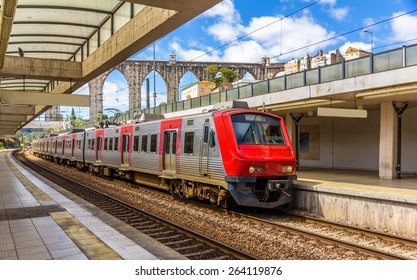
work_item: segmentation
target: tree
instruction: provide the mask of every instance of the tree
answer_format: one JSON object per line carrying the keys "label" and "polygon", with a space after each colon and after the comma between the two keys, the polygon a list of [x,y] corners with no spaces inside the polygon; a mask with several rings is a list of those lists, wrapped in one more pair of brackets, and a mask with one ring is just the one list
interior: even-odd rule
{"label": "tree", "polygon": [[215,80],[216,75],[218,72],[218,67],[215,65],[210,65],[205,68],[205,69],[209,74],[210,76],[209,81],[214,82]]}
{"label": "tree", "polygon": [[239,77],[238,73],[234,70],[226,68],[221,68],[220,71],[225,81],[232,83],[232,82],[236,81]]}

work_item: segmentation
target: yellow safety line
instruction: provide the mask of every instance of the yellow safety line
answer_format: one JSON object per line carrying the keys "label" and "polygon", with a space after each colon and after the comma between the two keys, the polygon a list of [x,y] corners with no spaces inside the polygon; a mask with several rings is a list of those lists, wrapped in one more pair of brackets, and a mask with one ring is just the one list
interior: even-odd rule
{"label": "yellow safety line", "polygon": [[32,195],[38,202],[47,201],[51,201],[53,200],[50,196],[45,193],[34,184],[24,175],[11,163],[10,159],[6,156],[5,159],[9,167],[16,177],[22,184]]}
{"label": "yellow safety line", "polygon": [[71,239],[90,260],[122,260],[123,258],[114,251],[106,244],[102,241],[68,212],[66,210],[61,212],[54,212],[50,213],[51,216],[55,221],[64,231]]}

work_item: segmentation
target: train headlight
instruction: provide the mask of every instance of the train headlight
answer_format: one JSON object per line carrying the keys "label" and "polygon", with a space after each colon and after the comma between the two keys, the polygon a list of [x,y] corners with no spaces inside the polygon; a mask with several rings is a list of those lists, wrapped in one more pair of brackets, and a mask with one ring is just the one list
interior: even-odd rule
{"label": "train headlight", "polygon": [[266,167],[264,166],[250,166],[248,171],[249,171],[250,174],[259,173],[264,173],[266,171]]}
{"label": "train headlight", "polygon": [[293,172],[293,166],[289,165],[291,166],[282,166],[282,173],[289,173]]}

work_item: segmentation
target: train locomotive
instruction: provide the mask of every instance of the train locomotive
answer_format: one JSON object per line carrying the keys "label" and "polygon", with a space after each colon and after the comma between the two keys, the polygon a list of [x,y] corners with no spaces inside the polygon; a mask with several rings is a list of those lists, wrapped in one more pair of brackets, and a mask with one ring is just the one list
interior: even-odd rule
{"label": "train locomotive", "polygon": [[225,207],[233,200],[237,205],[264,208],[274,208],[291,202],[293,182],[296,178],[295,167],[295,154],[282,117],[248,108],[246,103],[233,101],[231,106],[222,104],[210,111],[199,114],[164,119],[163,115],[142,115],[140,119],[122,125],[75,130],[61,134],[54,134],[32,141],[32,153],[55,162],[69,165],[103,175],[123,178],[152,187],[166,190],[181,197],[208,201],[214,206]]}

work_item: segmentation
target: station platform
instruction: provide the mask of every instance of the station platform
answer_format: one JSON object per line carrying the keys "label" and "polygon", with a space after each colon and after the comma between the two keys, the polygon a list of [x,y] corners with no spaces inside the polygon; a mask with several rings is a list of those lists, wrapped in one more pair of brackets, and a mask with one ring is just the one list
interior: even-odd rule
{"label": "station platform", "polygon": [[292,206],[293,209],[305,212],[318,217],[335,221],[352,224],[362,227],[386,231],[396,234],[409,235],[413,238],[417,238],[417,176],[410,174],[402,174],[400,179],[385,180],[378,177],[378,172],[308,168],[301,168],[297,173],[298,180],[294,184],[295,193]]}
{"label": "station platform", "polygon": [[10,151],[0,151],[0,260],[119,260],[123,259],[136,260],[179,259],[183,257],[167,247],[146,236],[110,215],[43,178],[32,173],[15,161]]}

